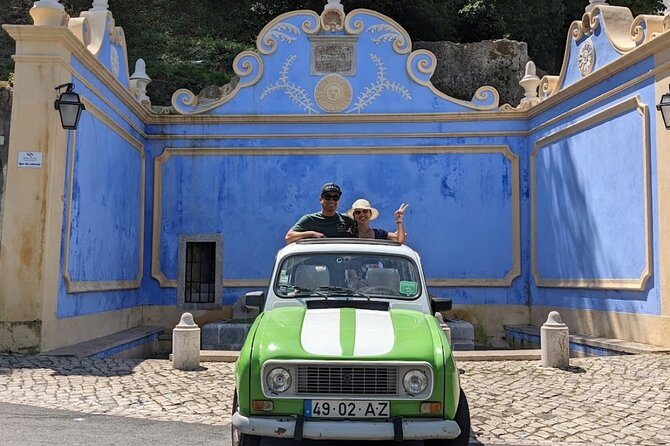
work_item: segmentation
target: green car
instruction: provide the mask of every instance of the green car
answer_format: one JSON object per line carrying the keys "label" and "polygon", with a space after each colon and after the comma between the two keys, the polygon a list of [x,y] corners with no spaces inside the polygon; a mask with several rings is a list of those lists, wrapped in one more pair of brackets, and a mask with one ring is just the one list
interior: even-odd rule
{"label": "green car", "polygon": [[392,242],[361,239],[309,239],[296,242],[279,250],[268,292],[246,293],[245,304],[262,310],[251,327],[236,364],[236,390],[233,403],[232,434],[233,445],[258,445],[262,437],[334,440],[424,440],[425,444],[468,445],[470,422],[468,403],[459,383],[459,375],[448,340],[434,314],[451,308],[451,300],[429,298],[418,254],[409,247]]}

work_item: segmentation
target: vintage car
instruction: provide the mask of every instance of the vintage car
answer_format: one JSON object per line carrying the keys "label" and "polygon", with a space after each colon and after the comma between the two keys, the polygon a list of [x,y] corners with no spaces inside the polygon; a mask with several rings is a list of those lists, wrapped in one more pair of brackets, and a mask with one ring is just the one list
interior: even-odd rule
{"label": "vintage car", "polygon": [[236,389],[233,403],[232,434],[233,445],[258,445],[262,437],[335,440],[424,440],[425,444],[468,445],[470,429],[469,405],[459,383],[459,374],[447,338],[434,314],[451,308],[451,300],[429,298],[418,254],[407,246],[392,242],[361,239],[306,239],[279,250],[268,291],[246,293],[246,306],[260,309],[241,350],[235,369]]}

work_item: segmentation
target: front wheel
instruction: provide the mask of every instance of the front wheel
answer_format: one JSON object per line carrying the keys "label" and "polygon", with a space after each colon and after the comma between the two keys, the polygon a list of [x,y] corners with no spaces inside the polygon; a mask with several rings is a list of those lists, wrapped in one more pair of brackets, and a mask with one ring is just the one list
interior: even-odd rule
{"label": "front wheel", "polygon": [[425,446],[466,446],[469,444],[470,430],[471,424],[470,419],[469,406],[465,394],[461,388],[459,397],[459,401],[454,419],[457,423],[461,431],[460,435],[454,439],[426,440],[424,442]]}
{"label": "front wheel", "polygon": [[[231,424],[231,438],[233,446],[260,446],[261,437],[258,436],[254,436],[242,433]],[[233,414],[239,410],[238,397],[235,391],[234,396],[232,414]]]}

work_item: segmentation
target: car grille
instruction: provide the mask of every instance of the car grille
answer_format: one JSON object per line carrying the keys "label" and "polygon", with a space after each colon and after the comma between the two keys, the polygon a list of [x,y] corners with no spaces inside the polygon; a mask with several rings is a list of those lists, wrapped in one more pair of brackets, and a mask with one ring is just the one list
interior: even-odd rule
{"label": "car grille", "polygon": [[351,367],[320,365],[302,365],[297,367],[296,386],[296,394],[301,395],[309,394],[315,395],[396,395],[398,391],[397,386],[398,369],[394,367],[364,366]]}

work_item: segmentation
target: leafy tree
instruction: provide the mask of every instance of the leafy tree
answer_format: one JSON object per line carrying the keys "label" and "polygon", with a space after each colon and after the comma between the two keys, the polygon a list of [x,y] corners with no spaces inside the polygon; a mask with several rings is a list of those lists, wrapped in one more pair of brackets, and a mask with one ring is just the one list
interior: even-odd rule
{"label": "leafy tree", "polygon": [[[123,26],[127,40],[129,63],[132,69],[136,60],[141,57],[146,61],[148,74],[153,79],[148,92],[155,104],[169,104],[172,93],[179,88],[188,88],[195,92],[209,85],[224,85],[233,76],[232,61],[239,52],[253,48],[257,33],[271,20],[282,13],[298,9],[322,10],[326,0],[201,0],[186,2],[179,0],[109,0],[117,25]],[[539,67],[551,73],[558,73],[561,65],[568,29],[571,22],[580,19],[588,2],[583,0],[343,0],[345,11],[361,8],[371,9],[392,18],[405,28],[414,41],[438,41],[469,42],[491,39],[507,38],[527,42],[530,56]],[[12,0],[0,10],[0,23],[30,24],[31,20],[28,14],[34,0]],[[610,4],[630,7],[634,15],[654,13],[663,9],[662,0],[611,0]],[[13,40],[5,33],[0,31],[0,79],[5,79],[14,68],[10,57],[14,50]],[[91,0],[62,0],[67,12],[73,17],[91,7]]]}

